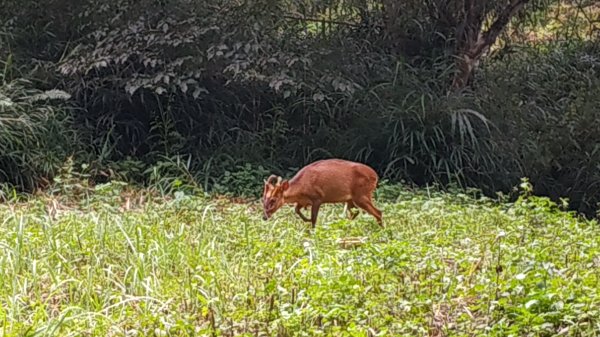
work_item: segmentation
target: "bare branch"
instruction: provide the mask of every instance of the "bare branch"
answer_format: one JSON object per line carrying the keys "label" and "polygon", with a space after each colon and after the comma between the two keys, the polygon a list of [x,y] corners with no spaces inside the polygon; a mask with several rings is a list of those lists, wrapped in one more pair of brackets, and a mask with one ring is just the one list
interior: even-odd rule
{"label": "bare branch", "polygon": [[483,33],[475,46],[475,48],[470,51],[471,56],[476,56],[482,53],[497,40],[498,37],[503,30],[508,24],[513,16],[527,4],[531,0],[513,0],[500,14],[487,31]]}
{"label": "bare branch", "polygon": [[326,24],[333,24],[346,26],[355,27],[359,27],[360,25],[355,23],[344,21],[333,20],[323,19],[313,18],[296,15],[284,15],[283,17],[287,19],[301,21],[312,22],[316,22]]}

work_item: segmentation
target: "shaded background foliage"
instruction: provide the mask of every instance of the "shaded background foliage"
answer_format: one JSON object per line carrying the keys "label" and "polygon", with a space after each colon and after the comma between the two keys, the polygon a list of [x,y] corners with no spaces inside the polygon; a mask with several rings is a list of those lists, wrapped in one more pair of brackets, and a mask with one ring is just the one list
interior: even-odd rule
{"label": "shaded background foliage", "polygon": [[[237,1],[139,0],[22,2],[2,0],[0,54],[4,70],[0,95],[19,101],[7,87],[27,78],[26,90],[60,89],[72,96],[68,102],[42,101],[43,107],[19,107],[33,113],[42,108],[57,111],[58,117],[35,119],[39,128],[19,131],[54,146],[48,149],[41,146],[22,145],[23,152],[37,159],[35,152],[52,153],[55,159],[72,153],[98,181],[116,176],[147,183],[159,182],[161,177],[180,177],[168,180],[166,185],[187,183],[222,192],[251,195],[267,171],[285,174],[313,160],[334,156],[367,162],[386,178],[424,184],[436,183],[478,187],[489,193],[509,190],[524,176],[530,177],[539,194],[571,198],[573,208],[592,214],[600,200],[600,112],[600,87],[599,6],[593,1],[469,1],[316,0],[303,2],[264,0]],[[45,169],[19,170],[23,163],[0,156],[3,180],[27,188],[56,171],[63,160],[31,159]],[[15,138],[1,138],[3,147],[14,146]],[[48,130],[57,130],[51,123],[59,125],[61,139]],[[1,113],[17,114],[14,108]]]}

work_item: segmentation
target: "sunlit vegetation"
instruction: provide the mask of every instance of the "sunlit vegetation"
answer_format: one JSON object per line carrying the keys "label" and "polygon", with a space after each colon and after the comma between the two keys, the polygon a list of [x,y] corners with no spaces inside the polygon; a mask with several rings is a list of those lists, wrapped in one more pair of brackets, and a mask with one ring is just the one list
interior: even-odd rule
{"label": "sunlit vegetation", "polygon": [[261,219],[260,206],[254,202],[234,203],[227,199],[215,199],[179,192],[167,199],[148,191],[133,190],[122,183],[89,187],[63,184],[61,195],[42,195],[26,200],[14,200],[0,206],[0,247],[0,322],[3,336],[59,336],[79,335],[102,336],[316,336],[463,336],[467,335],[524,336],[595,336],[600,326],[600,277],[600,228],[596,221],[585,221],[563,211],[547,199],[528,196],[529,186],[524,184],[521,198],[514,203],[497,202],[472,195],[439,193],[432,190],[407,191],[399,187],[383,185],[378,192],[378,204],[384,212],[387,227],[384,231],[365,213],[353,221],[346,220],[342,206],[324,206],[318,226],[313,233],[288,207],[267,223]]}

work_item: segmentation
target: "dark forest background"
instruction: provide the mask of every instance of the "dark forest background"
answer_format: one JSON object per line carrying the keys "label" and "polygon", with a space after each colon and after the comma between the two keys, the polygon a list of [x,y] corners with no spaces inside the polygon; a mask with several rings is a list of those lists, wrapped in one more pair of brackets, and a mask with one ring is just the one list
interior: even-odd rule
{"label": "dark forest background", "polygon": [[117,178],[169,190],[193,186],[218,193],[259,194],[262,181],[270,172],[288,175],[306,163],[325,157],[339,157],[369,163],[388,181],[478,188],[489,194],[499,191],[510,192],[523,176],[530,179],[537,194],[568,198],[572,208],[593,216],[600,201],[600,5],[597,1],[515,0],[315,0],[297,1],[257,0],[58,0],[32,1],[0,0],[0,183],[28,192],[45,187],[60,170],[73,169],[96,183]]}

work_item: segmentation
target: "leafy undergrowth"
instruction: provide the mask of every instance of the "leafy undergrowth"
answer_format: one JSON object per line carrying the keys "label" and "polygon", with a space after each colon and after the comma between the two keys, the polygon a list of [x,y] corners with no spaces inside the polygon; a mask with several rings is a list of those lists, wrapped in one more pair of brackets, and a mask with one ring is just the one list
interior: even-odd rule
{"label": "leafy undergrowth", "polygon": [[270,221],[262,221],[260,204],[179,194],[167,200],[143,191],[126,192],[120,184],[98,186],[95,191],[72,199],[48,195],[0,204],[0,336],[214,336],[473,336],[478,335],[501,336],[594,336],[600,328],[600,229],[596,221],[584,221],[561,211],[545,198],[523,197],[513,204],[501,204],[457,194],[402,193],[396,202],[376,202],[382,208],[387,227],[384,231],[365,213],[353,221],[346,220],[342,206],[323,206],[316,230],[312,234],[287,206]]}

